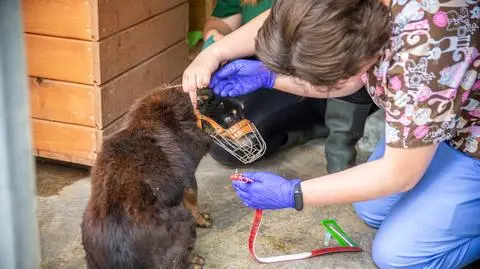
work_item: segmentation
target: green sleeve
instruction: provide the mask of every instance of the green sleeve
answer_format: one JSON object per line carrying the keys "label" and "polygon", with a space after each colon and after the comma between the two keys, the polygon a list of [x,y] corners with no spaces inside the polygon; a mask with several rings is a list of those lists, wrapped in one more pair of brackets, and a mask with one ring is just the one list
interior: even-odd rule
{"label": "green sleeve", "polygon": [[223,18],[231,16],[235,14],[241,13],[241,7],[240,0],[217,0],[217,2],[212,14],[213,17]]}

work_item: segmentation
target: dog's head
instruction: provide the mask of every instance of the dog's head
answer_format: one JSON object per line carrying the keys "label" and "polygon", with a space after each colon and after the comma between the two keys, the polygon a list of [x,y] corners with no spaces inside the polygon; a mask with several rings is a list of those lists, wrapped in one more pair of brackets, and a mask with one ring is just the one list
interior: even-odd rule
{"label": "dog's head", "polygon": [[127,124],[127,128],[134,130],[140,130],[154,136],[170,136],[180,140],[186,146],[196,147],[205,154],[211,142],[211,138],[205,133],[197,127],[197,118],[195,114],[188,94],[184,93],[180,87],[168,88],[156,88],[153,91],[137,101],[132,107],[129,113]]}
{"label": "dog's head", "polygon": [[[198,109],[201,114],[212,119],[223,128],[227,129],[244,118],[244,113],[243,104],[239,101],[235,99],[231,98],[216,96],[211,89],[207,88],[203,88],[197,92],[197,99]],[[210,135],[213,131],[210,126],[205,124],[202,126],[204,132]]]}
{"label": "dog's head", "polygon": [[173,130],[178,130],[182,127],[188,127],[195,123],[196,119],[195,115],[187,94],[183,92],[178,88],[158,88],[151,91],[150,93],[136,101],[136,102],[131,108],[129,113],[130,119],[130,125],[137,127],[141,127],[145,129],[155,129],[160,127],[163,128],[167,127]]}
{"label": "dog's head", "polygon": [[263,155],[266,149],[266,144],[260,133],[255,126],[253,122],[245,118],[244,110],[244,106],[238,99],[216,96],[211,89],[203,89],[197,92],[198,97],[197,101],[200,114],[208,118],[202,118],[202,130],[215,138],[215,142],[223,148],[232,154],[238,159],[245,163],[249,163],[257,159]]}

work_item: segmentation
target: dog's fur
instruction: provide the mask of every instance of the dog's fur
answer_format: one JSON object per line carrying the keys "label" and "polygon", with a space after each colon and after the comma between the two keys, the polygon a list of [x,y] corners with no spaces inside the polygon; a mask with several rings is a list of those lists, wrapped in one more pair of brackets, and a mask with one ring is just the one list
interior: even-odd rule
{"label": "dog's fur", "polygon": [[194,174],[200,160],[208,151],[211,141],[210,137],[199,129],[196,124],[196,119],[188,96],[178,89],[157,90],[138,101],[129,112],[127,122],[124,128],[105,140],[92,171],[92,189],[91,196],[82,221],[82,238],[88,269],[165,268],[187,268],[193,264],[203,264],[203,258],[192,254],[196,237],[195,226],[210,227],[212,222],[208,214],[200,214],[197,209],[197,186]]}

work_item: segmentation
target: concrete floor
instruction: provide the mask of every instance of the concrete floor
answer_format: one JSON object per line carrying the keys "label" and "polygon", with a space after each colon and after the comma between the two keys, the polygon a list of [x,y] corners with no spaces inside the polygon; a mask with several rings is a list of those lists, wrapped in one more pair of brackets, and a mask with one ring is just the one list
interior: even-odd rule
{"label": "concrete floor", "polygon": [[[206,259],[206,268],[375,268],[371,260],[370,251],[374,231],[358,220],[350,205],[309,208],[300,213],[290,210],[267,212],[257,245],[257,250],[260,255],[274,255],[305,251],[322,246],[324,232],[320,224],[320,219],[335,218],[339,224],[365,251],[361,253],[351,253],[323,256],[307,260],[269,265],[261,265],[252,260],[247,248],[247,241],[253,215],[253,210],[243,207],[230,186],[228,177],[234,170],[230,168],[223,167],[207,156],[202,161],[197,173],[199,188],[199,200],[202,211],[211,213],[214,220],[214,226],[210,229],[198,229],[196,252]],[[41,237],[42,268],[55,268],[76,269],[85,268],[81,243],[80,230],[81,215],[88,200],[90,189],[88,170],[48,163],[37,161],[38,213]],[[305,179],[326,174],[323,140],[313,140],[305,144],[293,148],[254,165],[248,170],[267,170],[281,174],[287,177],[299,177]],[[370,118],[367,125],[366,136],[359,144],[360,153],[359,160],[364,161],[382,132],[380,113]]]}

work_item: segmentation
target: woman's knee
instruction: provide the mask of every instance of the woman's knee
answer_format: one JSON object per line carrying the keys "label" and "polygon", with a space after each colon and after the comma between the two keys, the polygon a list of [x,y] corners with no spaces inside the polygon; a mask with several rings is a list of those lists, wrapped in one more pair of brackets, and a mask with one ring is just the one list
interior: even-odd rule
{"label": "woman's knee", "polygon": [[400,230],[395,230],[400,226],[397,222],[395,225],[387,225],[387,227],[382,227],[377,234],[373,242],[372,251],[372,258],[375,264],[381,269],[394,268],[425,268],[421,265],[425,265],[424,260],[420,253],[414,253],[418,247],[414,245],[415,241],[409,238],[409,234],[405,234]]}
{"label": "woman's knee", "polygon": [[372,258],[376,266],[381,269],[394,268],[408,268],[408,264],[404,257],[401,256],[396,250],[395,246],[396,242],[393,240],[385,240],[379,241],[375,240],[372,249]]}
{"label": "woman's knee", "polygon": [[368,225],[374,228],[379,228],[383,222],[385,218],[389,215],[392,209],[395,205],[404,195],[404,193],[400,193],[373,200],[355,203],[353,205],[355,211],[358,216],[362,220]]}
{"label": "woman's knee", "polygon": [[[437,268],[458,268],[466,262],[470,262],[474,260],[471,256],[475,256],[475,252],[469,249],[472,241],[466,238],[458,239],[451,237],[444,241],[443,237],[439,234],[432,237],[432,229],[427,228],[416,222],[411,222],[405,225],[403,219],[397,219],[393,222],[389,219],[379,230],[374,240],[372,248],[372,258],[376,266],[381,269],[399,268],[404,269]],[[418,224],[412,227],[411,224]]]}
{"label": "woman's knee", "polygon": [[381,269],[410,269],[433,268],[454,268],[444,254],[438,253],[436,255],[432,255],[427,251],[423,252],[419,251],[413,240],[409,240],[407,236],[400,231],[395,231],[394,233],[390,233],[390,235],[375,239],[372,248],[372,258],[376,266]]}
{"label": "woman's knee", "polygon": [[372,204],[367,201],[368,202],[363,202],[355,203],[354,202],[353,207],[358,217],[364,222],[368,225],[374,228],[379,228],[382,222],[384,217],[380,217],[377,211],[378,211]]}

